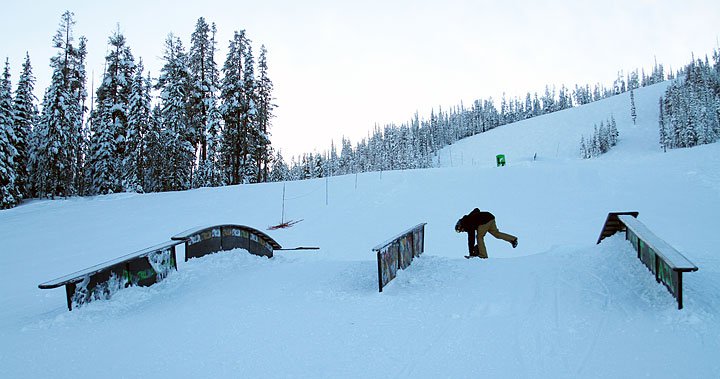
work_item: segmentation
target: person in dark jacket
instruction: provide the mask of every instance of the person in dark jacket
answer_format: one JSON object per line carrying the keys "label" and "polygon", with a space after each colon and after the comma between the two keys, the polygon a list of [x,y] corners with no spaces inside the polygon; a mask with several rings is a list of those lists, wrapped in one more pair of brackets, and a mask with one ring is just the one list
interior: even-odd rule
{"label": "person in dark jacket", "polygon": [[484,235],[489,232],[495,238],[504,240],[508,242],[515,248],[518,243],[517,237],[499,231],[496,225],[495,218],[492,213],[481,211],[476,207],[468,214],[459,219],[455,226],[456,232],[468,232],[468,244],[469,254],[466,258],[474,257],[476,256],[484,259],[488,257],[486,248],[484,242]]}

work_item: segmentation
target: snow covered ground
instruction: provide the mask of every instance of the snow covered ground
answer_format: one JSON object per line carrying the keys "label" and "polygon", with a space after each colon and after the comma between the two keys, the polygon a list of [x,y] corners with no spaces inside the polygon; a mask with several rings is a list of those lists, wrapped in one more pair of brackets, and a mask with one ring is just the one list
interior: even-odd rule
{"label": "snow covered ground", "polygon": [[[179,270],[152,287],[124,289],[107,301],[98,301],[68,313],[63,289],[39,290],[37,284],[170,239],[174,234],[196,226],[237,223],[264,230],[282,219],[283,182],[157,194],[127,194],[49,201],[32,201],[0,215],[0,378],[133,377],[388,377],[605,378],[609,377],[720,378],[720,222],[720,144],[663,153],[657,145],[657,102],[666,84],[636,90],[638,125],[631,122],[629,94],[506,126],[461,141],[440,152],[441,169],[373,173],[286,183],[285,219],[304,220],[288,230],[265,231],[285,247],[317,245],[320,251],[278,251],[271,260],[236,250],[183,262],[180,248]],[[678,310],[674,299],[637,260],[631,247],[619,235],[595,244],[608,211],[639,210],[639,219],[701,269],[684,276],[685,309]],[[420,222],[427,222],[425,252],[379,294],[373,246]],[[475,207],[494,212],[500,229],[519,236],[519,248],[486,236],[490,260],[464,260],[466,237],[453,232],[454,221]],[[590,136],[594,125],[615,115],[620,133],[619,145],[604,156],[586,161],[578,158],[580,135]],[[494,158],[499,152],[507,155],[508,167],[495,168]]]}

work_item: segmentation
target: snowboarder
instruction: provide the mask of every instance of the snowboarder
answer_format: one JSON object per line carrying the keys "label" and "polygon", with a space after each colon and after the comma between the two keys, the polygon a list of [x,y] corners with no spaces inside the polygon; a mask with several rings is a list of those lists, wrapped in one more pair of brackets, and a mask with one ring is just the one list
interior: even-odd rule
{"label": "snowboarder", "polygon": [[[465,258],[478,257],[484,259],[488,258],[487,251],[484,242],[484,236],[488,232],[496,238],[509,242],[514,249],[518,244],[518,238],[512,235],[501,232],[497,228],[494,215],[489,212],[481,212],[477,207],[468,214],[459,219],[455,226],[456,232],[468,232],[468,243],[469,255]],[[477,241],[477,245],[475,245],[475,238]]]}

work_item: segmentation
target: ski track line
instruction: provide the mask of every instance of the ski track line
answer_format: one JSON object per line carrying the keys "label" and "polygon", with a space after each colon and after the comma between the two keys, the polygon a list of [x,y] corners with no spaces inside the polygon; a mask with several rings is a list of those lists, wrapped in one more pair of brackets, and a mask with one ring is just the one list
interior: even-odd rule
{"label": "ski track line", "polygon": [[424,357],[428,355],[431,348],[437,344],[437,343],[442,337],[447,335],[451,327],[450,323],[443,323],[446,325],[442,329],[432,340],[432,342],[423,347],[419,354],[415,355],[415,359],[404,364],[402,368],[395,376],[397,378],[410,378],[414,377],[413,373],[418,362],[422,361]]}
{"label": "ski track line", "polygon": [[[425,361],[424,357],[429,355],[431,348],[435,346],[441,339],[449,334],[452,324],[451,322],[446,322],[444,328],[433,338],[431,343],[422,348],[419,354],[414,355],[415,359],[407,362],[399,372],[394,376],[397,378],[409,378],[418,377],[413,373],[418,366],[417,362],[421,362]],[[465,308],[460,326],[459,324],[455,329],[459,331],[464,330],[464,326],[470,322],[470,318],[469,316],[473,310],[480,308],[480,306],[472,302]]]}
{"label": "ski track line", "polygon": [[596,348],[601,332],[605,330],[608,319],[608,309],[611,301],[609,288],[599,276],[588,270],[587,273],[600,283],[604,290],[604,303],[602,311],[602,319],[593,334],[593,337],[589,347],[584,356],[577,370],[576,377],[583,377],[583,372],[590,357]]}
{"label": "ski track line", "polygon": [[[529,328],[530,320],[536,316],[539,308],[541,294],[539,282],[540,282],[536,275],[534,278],[533,286],[534,290],[530,304],[526,311],[519,322],[520,326],[519,330],[533,329],[534,328]],[[528,360],[526,356],[532,358],[533,354],[529,354],[525,351],[524,346],[521,342],[520,333],[515,333],[514,336],[515,351],[518,351],[515,355],[516,359],[523,374],[519,377],[531,377],[530,372],[528,369]]]}

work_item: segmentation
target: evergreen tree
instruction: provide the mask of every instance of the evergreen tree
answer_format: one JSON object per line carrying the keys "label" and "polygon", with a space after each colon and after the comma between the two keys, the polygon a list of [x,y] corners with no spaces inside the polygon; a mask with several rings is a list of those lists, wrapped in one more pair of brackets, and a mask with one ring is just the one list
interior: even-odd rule
{"label": "evergreen tree", "polygon": [[580,152],[581,158],[586,159],[590,158],[590,156],[588,148],[585,142],[585,137],[583,136],[581,136],[580,147]]}
{"label": "evergreen tree", "polygon": [[581,157],[584,159],[595,157],[608,152],[612,147],[616,146],[619,135],[614,117],[611,115],[610,119],[607,120],[607,124],[601,121],[599,129],[595,124],[592,137],[587,139],[583,136],[581,136],[580,147]]}
{"label": "evergreen tree", "polygon": [[73,13],[66,12],[62,15],[59,29],[53,39],[53,43],[58,52],[51,60],[53,71],[51,82],[44,96],[41,116],[31,138],[34,142],[31,157],[31,169],[37,195],[53,197],[74,195],[78,193],[77,176],[81,169],[78,164],[82,158],[81,151],[84,137],[82,131],[84,108],[83,102],[86,96],[84,88],[84,77],[85,39],[81,38],[80,48],[75,48],[72,43],[74,39],[72,28],[75,22]]}
{"label": "evergreen tree", "polygon": [[343,137],[342,140],[338,168],[340,174],[346,174],[356,172],[356,166],[353,149],[350,140]]}
{"label": "evergreen tree", "polygon": [[699,60],[693,60],[683,71],[683,76],[675,80],[667,89],[661,105],[663,117],[660,124],[661,147],[666,148],[691,147],[700,144],[712,143],[720,139],[720,75],[717,69],[717,60],[713,68],[706,57],[705,61]]}
{"label": "evergreen tree", "polygon": [[128,107],[125,154],[122,163],[122,187],[127,191],[143,192],[147,190],[146,180],[148,168],[148,156],[149,149],[148,135],[150,126],[152,109],[151,98],[151,79],[143,77],[143,65],[141,60],[137,66],[130,85],[130,91]]}
{"label": "evergreen tree", "polygon": [[608,122],[608,135],[610,148],[616,146],[617,142],[618,142],[619,132],[617,128],[617,124],[615,118],[614,120],[614,115],[610,115],[612,116]]}
{"label": "evergreen tree", "polygon": [[133,175],[127,171],[134,168],[123,166],[123,162],[126,157],[127,145],[136,145],[138,141],[128,141],[127,137],[134,138],[138,136],[134,132],[128,133],[128,111],[132,87],[132,80],[136,68],[134,60],[124,36],[120,33],[119,26],[115,33],[109,38],[105,72],[101,83],[96,92],[96,104],[92,118],[91,143],[89,149],[90,160],[89,164],[91,180],[89,192],[96,194],[105,194],[128,190],[132,191],[136,190],[137,182],[126,182],[131,188],[123,187],[124,179]]}
{"label": "evergreen tree", "polygon": [[336,148],[335,149],[334,141],[331,140],[331,144],[330,151],[326,156],[325,165],[325,170],[326,176],[330,176],[339,175],[339,160]]}
{"label": "evergreen tree", "polygon": [[257,116],[256,120],[257,138],[255,142],[257,147],[255,159],[258,175],[255,181],[260,182],[267,181],[269,161],[271,157],[270,138],[270,132],[271,120],[274,116],[273,111],[276,105],[272,103],[272,98],[273,84],[268,75],[267,55],[267,51],[264,45],[261,45],[260,54],[258,61],[258,75],[256,91],[257,107]]}
{"label": "evergreen tree", "polygon": [[551,113],[557,110],[556,109],[554,91],[555,93],[554,86],[552,92],[547,85],[545,88],[545,93],[542,99],[542,113]]}
{"label": "evergreen tree", "polygon": [[635,103],[634,91],[630,89],[630,111],[631,117],[633,121],[633,124],[636,124],[637,113]]}
{"label": "evergreen tree", "polygon": [[28,168],[30,159],[30,136],[38,117],[37,100],[34,94],[35,77],[33,75],[29,56],[26,52],[26,57],[22,67],[22,71],[18,83],[13,105],[14,119],[14,129],[17,142],[15,146],[18,153],[15,162],[15,170],[17,174],[17,178],[16,183],[23,198],[29,198],[32,194],[31,184],[29,181],[30,176]]}
{"label": "evergreen tree", "polygon": [[666,127],[665,117],[664,113],[663,98],[661,97],[659,101],[659,123],[660,145],[663,149],[665,153],[670,144]]}
{"label": "evergreen tree", "polygon": [[558,110],[560,110],[567,109],[572,107],[572,98],[569,96],[567,88],[563,85],[562,85],[559,93],[558,106]]}
{"label": "evergreen tree", "polygon": [[640,84],[637,70],[630,72],[628,79],[628,88],[629,90],[633,90],[639,88]]}
{"label": "evergreen tree", "polygon": [[285,161],[280,151],[277,151],[274,158],[272,160],[272,169],[270,172],[269,181],[273,182],[277,182],[291,180],[289,167]]}
{"label": "evergreen tree", "polygon": [[542,106],[540,100],[539,100],[537,92],[534,95],[532,107],[532,115],[534,116],[538,116],[542,114]]}
{"label": "evergreen tree", "polygon": [[18,143],[14,130],[13,103],[12,103],[9,61],[6,59],[3,75],[0,81],[0,209],[6,209],[16,206],[21,200],[21,195],[18,187],[16,183],[17,177],[15,160],[18,154],[15,147]]}
{"label": "evergreen tree", "polygon": [[70,77],[70,90],[73,97],[71,104],[72,128],[71,132],[72,154],[72,158],[74,162],[72,169],[73,183],[75,194],[84,194],[85,158],[87,150],[88,134],[84,119],[87,109],[85,103],[87,99],[87,92],[86,85],[87,79],[85,65],[87,50],[85,37],[80,37],[78,47],[75,51]]}
{"label": "evergreen tree", "polygon": [[120,189],[119,176],[120,178],[119,168],[116,151],[116,140],[113,131],[115,126],[110,119],[101,116],[91,117],[90,128],[91,134],[89,144],[89,148],[88,167],[86,171],[87,179],[87,190],[88,194],[112,194]]}
{"label": "evergreen tree", "polygon": [[235,33],[229,45],[226,61],[223,67],[224,76],[221,87],[221,94],[222,104],[220,108],[224,122],[222,160],[225,170],[226,183],[231,184],[247,183],[253,181],[257,174],[256,166],[251,159],[254,155],[258,132],[253,126],[257,116],[255,98],[255,85],[253,61],[250,43],[243,30]]}
{"label": "evergreen tree", "polygon": [[[163,138],[164,134],[162,130],[162,110],[160,105],[156,105],[152,109],[148,122],[148,127],[145,139],[147,146],[145,157],[146,166],[144,184],[144,190],[147,192],[156,192],[163,191],[163,183],[164,171],[169,167],[167,154],[165,154],[166,148]],[[148,74],[145,83],[149,86],[151,81]],[[148,86],[148,93],[150,89]]]}
{"label": "evergreen tree", "polygon": [[187,113],[188,96],[191,78],[187,64],[187,56],[180,40],[171,34],[167,38],[164,59],[165,63],[162,69],[157,85],[160,92],[162,127],[160,139],[164,144],[167,155],[167,168],[162,171],[162,190],[166,191],[187,189],[191,186],[195,159],[195,148],[192,143],[194,139]]}
{"label": "evergreen tree", "polygon": [[188,116],[190,121],[190,129],[191,143],[199,149],[199,160],[197,174],[194,178],[193,187],[208,186],[215,186],[221,183],[220,169],[218,162],[218,156],[220,140],[219,135],[221,126],[220,121],[221,117],[217,104],[217,98],[219,79],[219,73],[215,59],[216,44],[215,39],[216,28],[214,24],[210,25],[201,17],[196,24],[196,28],[191,37],[191,45],[188,57],[191,81],[190,88]]}

